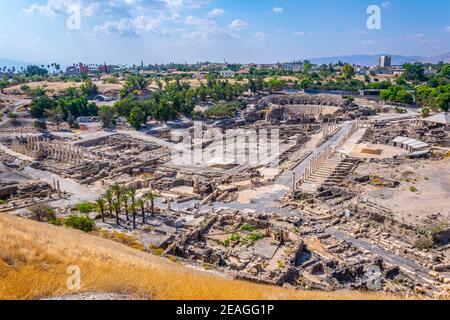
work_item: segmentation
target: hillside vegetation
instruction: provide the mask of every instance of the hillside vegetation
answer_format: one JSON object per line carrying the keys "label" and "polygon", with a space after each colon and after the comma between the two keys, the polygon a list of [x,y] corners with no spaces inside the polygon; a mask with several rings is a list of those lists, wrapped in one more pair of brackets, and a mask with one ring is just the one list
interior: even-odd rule
{"label": "hillside vegetation", "polygon": [[[194,270],[177,263],[129,248],[112,241],[73,230],[44,224],[0,213],[0,299],[34,299],[63,296],[86,292],[113,293],[124,294],[140,299],[271,299],[382,299],[393,298],[382,294],[371,293],[367,294],[360,293],[340,292],[334,293],[297,291],[232,280]],[[78,265],[81,270],[82,287],[78,292],[68,291],[66,283],[69,276],[66,272],[70,265]]]}

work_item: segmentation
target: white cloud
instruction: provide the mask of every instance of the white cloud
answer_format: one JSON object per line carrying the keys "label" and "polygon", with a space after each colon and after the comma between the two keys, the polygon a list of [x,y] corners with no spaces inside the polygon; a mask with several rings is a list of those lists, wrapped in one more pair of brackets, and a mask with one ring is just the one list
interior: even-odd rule
{"label": "white cloud", "polygon": [[256,32],[254,35],[254,37],[256,40],[263,41],[269,36],[268,34],[261,32]]}
{"label": "white cloud", "polygon": [[249,25],[250,24],[246,22],[238,19],[236,19],[230,24],[230,28],[233,30],[240,30]]}
{"label": "white cloud", "polygon": [[386,1],[382,3],[381,6],[381,7],[386,9],[389,8],[390,8],[391,3],[389,2],[391,1]]}
{"label": "white cloud", "polygon": [[161,16],[157,17],[152,17],[140,16],[133,18],[123,18],[118,20],[105,22],[104,24],[95,26],[92,31],[95,33],[102,33],[109,34],[114,33],[123,34],[127,34],[131,33],[136,35],[142,32],[159,33],[157,34],[168,35],[169,33],[168,29],[162,26],[163,22],[178,19],[179,16],[176,13],[168,17]]}
{"label": "white cloud", "polygon": [[364,40],[360,42],[360,45],[363,46],[367,47],[368,46],[374,46],[376,43],[376,41],[372,40]]}
{"label": "white cloud", "polygon": [[301,36],[305,35],[305,32],[303,31],[299,31],[292,34],[295,36]]}
{"label": "white cloud", "polygon": [[73,13],[74,8],[78,8],[83,16],[91,16],[95,13],[100,6],[101,0],[96,2],[94,1],[84,3],[78,0],[48,0],[47,3],[41,5],[39,4],[32,4],[28,7],[24,9],[25,13],[34,14],[36,13],[45,16],[53,16],[59,14],[69,14]]}
{"label": "white cloud", "polygon": [[450,26],[449,26],[445,28],[446,31],[450,33]]}
{"label": "white cloud", "polygon": [[411,34],[404,37],[405,38],[409,40],[411,40],[421,44],[436,44],[440,43],[440,40],[438,39],[433,39],[428,37],[423,33],[418,33],[414,34]]}
{"label": "white cloud", "polygon": [[212,10],[207,13],[207,17],[215,17],[223,15],[226,12],[222,9],[218,8]]}
{"label": "white cloud", "polygon": [[225,40],[235,38],[239,38],[234,35],[228,30],[219,26],[214,20],[192,16],[188,16],[184,21],[187,26],[195,28],[192,30],[186,30],[182,33],[181,38],[186,40],[199,42],[202,43],[206,43],[217,40]]}
{"label": "white cloud", "polygon": [[279,7],[275,7],[271,10],[275,13],[282,13],[283,12],[283,8]]}
{"label": "white cloud", "polygon": [[[180,11],[185,8],[197,8],[202,7],[210,3],[210,0],[159,0],[166,4],[167,7],[173,11]],[[151,2],[153,1],[148,1]]]}

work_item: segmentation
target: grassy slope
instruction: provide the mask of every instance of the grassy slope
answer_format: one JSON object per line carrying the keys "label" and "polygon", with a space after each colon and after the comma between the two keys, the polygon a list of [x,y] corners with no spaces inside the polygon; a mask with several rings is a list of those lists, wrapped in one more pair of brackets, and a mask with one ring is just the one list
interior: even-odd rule
{"label": "grassy slope", "polygon": [[0,214],[0,299],[29,299],[74,294],[66,290],[67,266],[77,265],[81,268],[82,284],[81,292],[110,292],[130,294],[138,298],[151,299],[384,299],[389,298],[382,294],[370,294],[339,292],[335,293],[296,291],[221,278],[187,268],[178,263],[173,263],[161,258],[140,252],[111,241],[72,230],[56,227],[2,214]]}

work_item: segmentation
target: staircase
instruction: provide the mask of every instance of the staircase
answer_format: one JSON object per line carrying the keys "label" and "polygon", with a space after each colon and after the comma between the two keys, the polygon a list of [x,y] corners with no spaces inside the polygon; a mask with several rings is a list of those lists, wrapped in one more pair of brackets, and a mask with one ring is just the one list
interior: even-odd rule
{"label": "staircase", "polygon": [[300,186],[300,190],[307,192],[316,192],[318,188],[319,188],[325,183],[326,183],[343,161],[342,154],[338,153],[334,153],[330,158],[326,160],[322,166],[315,172]]}

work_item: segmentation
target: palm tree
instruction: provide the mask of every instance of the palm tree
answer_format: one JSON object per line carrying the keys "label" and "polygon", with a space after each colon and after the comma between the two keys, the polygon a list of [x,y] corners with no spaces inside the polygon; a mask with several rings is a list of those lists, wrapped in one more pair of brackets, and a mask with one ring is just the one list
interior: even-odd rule
{"label": "palm tree", "polygon": [[137,200],[136,205],[140,207],[141,208],[142,218],[142,219],[144,226],[146,222],[145,215],[145,211],[146,199],[143,197],[141,197],[141,198]]}
{"label": "palm tree", "polygon": [[113,204],[113,194],[111,189],[108,189],[103,195],[104,200],[108,203],[108,208],[110,216],[112,216]]}
{"label": "palm tree", "polygon": [[129,197],[127,192],[124,192],[121,196],[121,202],[123,203],[125,211],[127,221],[129,221],[129,214],[128,205]]}
{"label": "palm tree", "polygon": [[120,221],[119,217],[120,213],[121,205],[120,201],[117,200],[113,202],[113,207],[115,211],[116,215],[116,223],[119,227],[120,225]]}
{"label": "palm tree", "polygon": [[132,202],[130,206],[131,212],[132,210],[133,224],[133,229],[136,229],[136,206],[135,202]]}
{"label": "palm tree", "polygon": [[136,202],[136,189],[133,187],[129,189],[128,190],[127,192],[133,204],[134,203]]}
{"label": "palm tree", "polygon": [[151,203],[151,212],[153,218],[155,214],[154,202],[159,196],[157,192],[153,190],[148,191],[150,192],[145,193],[144,197],[150,201]]}
{"label": "palm tree", "polygon": [[104,224],[105,220],[105,214],[104,216],[105,208],[105,200],[101,197],[100,197],[95,200],[97,206],[97,210],[100,214],[101,213],[102,221]]}
{"label": "palm tree", "polygon": [[115,185],[111,186],[111,190],[116,199],[117,211],[116,213],[120,215],[121,205],[121,198],[124,191],[122,187],[118,184],[113,184]]}

